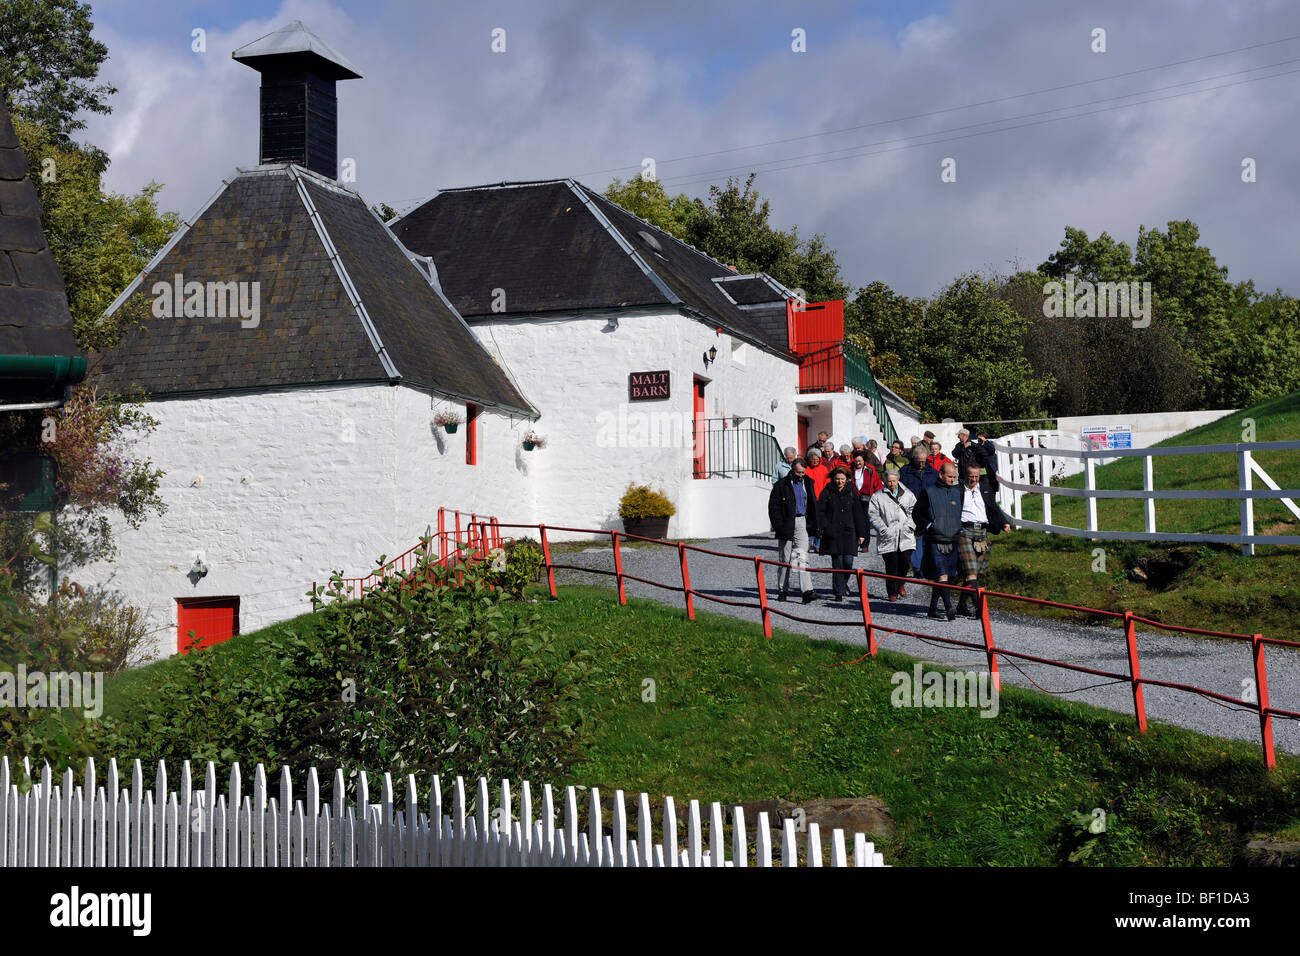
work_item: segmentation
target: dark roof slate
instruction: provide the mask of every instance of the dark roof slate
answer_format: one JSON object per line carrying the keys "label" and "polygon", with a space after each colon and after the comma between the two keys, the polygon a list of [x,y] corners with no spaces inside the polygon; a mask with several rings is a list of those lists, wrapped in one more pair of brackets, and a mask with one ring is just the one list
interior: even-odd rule
{"label": "dark roof slate", "polygon": [[[529,404],[355,193],[332,186],[300,167],[271,166],[242,170],[149,269],[134,291],[115,307],[145,317],[114,349],[96,355],[94,364],[103,386],[123,394],[137,387],[154,396],[201,392],[363,381],[392,381],[391,368],[407,383],[481,403],[529,413]],[[171,282],[177,273],[187,282],[258,282],[260,317],[256,326],[246,328],[239,317],[153,316],[154,283]],[[384,366],[297,189],[300,179],[392,365]]]}
{"label": "dark roof slate", "polygon": [[0,93],[0,354],[28,356],[74,356],[79,353],[73,335],[73,321],[68,305],[65,286],[41,227],[41,207],[1,91]]}
{"label": "dark roof slate", "polygon": [[[470,317],[493,315],[493,289],[505,290],[505,313],[514,314],[666,304],[694,309],[731,331],[780,351],[788,350],[784,324],[756,322],[720,290],[713,279],[737,276],[733,270],[639,218],[594,191],[569,179],[449,190],[441,192],[395,222],[391,228],[409,249],[434,258],[444,290],[463,316]],[[764,282],[769,298],[755,301],[777,301],[784,311],[784,300]]]}
{"label": "dark roof slate", "polygon": [[492,315],[503,293],[505,312],[515,314],[563,310],[650,305],[665,302],[665,296],[608,236],[607,232],[564,180],[515,187],[460,189],[443,192],[393,224],[393,232],[409,250],[434,259],[443,291],[464,317]]}
{"label": "dark roof slate", "polygon": [[360,299],[374,321],[384,347],[407,382],[524,411],[531,407],[524,396],[518,391],[458,315],[439,294],[371,210],[353,196],[329,189],[308,178],[305,185],[348,271]]}

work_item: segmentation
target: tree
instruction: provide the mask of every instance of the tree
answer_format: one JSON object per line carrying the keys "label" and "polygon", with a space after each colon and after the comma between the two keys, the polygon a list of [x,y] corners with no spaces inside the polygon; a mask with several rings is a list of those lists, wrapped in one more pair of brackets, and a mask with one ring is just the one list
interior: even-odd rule
{"label": "tree", "polygon": [[0,6],[0,87],[9,96],[12,107],[26,118],[45,127],[60,145],[69,144],[71,134],[86,124],[76,116],[82,109],[106,114],[111,111],[106,99],[118,91],[111,84],[93,84],[108,53],[106,46],[92,37],[91,6],[72,0],[5,0]]}
{"label": "tree", "polygon": [[1065,230],[1066,238],[1062,241],[1060,249],[1050,255],[1039,268],[1039,272],[1048,277],[1059,280],[1071,275],[1090,282],[1115,281],[1128,281],[1132,276],[1133,269],[1132,252],[1127,243],[1117,242],[1105,231],[1095,240],[1089,240],[1085,231],[1066,225]]}
{"label": "tree", "polygon": [[[1090,241],[1083,230],[1067,226],[1061,248],[1039,267],[1039,276],[1059,280],[1071,276],[1091,282],[1118,281],[1150,284],[1151,324],[1145,328],[1124,328],[1121,320],[1100,318],[1034,318],[1029,352],[1037,368],[1052,366],[1062,387],[1058,394],[1059,414],[1092,414],[1120,405],[1119,410],[1132,412],[1240,406],[1280,394],[1294,386],[1295,337],[1286,319],[1296,314],[1296,304],[1281,292],[1261,298],[1250,281],[1233,284],[1207,247],[1199,244],[1199,229],[1193,221],[1169,221],[1165,230],[1140,226],[1135,252],[1105,233]],[[1065,354],[1078,359],[1062,368]]]}
{"label": "tree", "polygon": [[[46,550],[58,556],[60,567],[77,567],[93,561],[110,559],[115,553],[108,514],[121,514],[132,527],[139,527],[150,513],[162,514],[166,507],[157,492],[162,473],[147,460],[134,457],[129,447],[135,438],[152,430],[158,423],[136,402],[128,403],[83,386],[75,388],[69,401],[56,412],[11,413],[0,418],[0,454],[13,449],[39,448],[52,458],[56,467],[55,503],[52,528],[42,534]],[[31,544],[38,531],[28,514],[0,512],[0,552],[10,559],[7,571],[18,591],[29,592],[42,585],[41,563]]]}
{"label": "tree", "polygon": [[1131,317],[1047,315],[1044,306],[1047,284],[1070,275],[1093,282],[1129,280],[1114,259],[1108,268],[1074,262],[1069,271],[1045,272],[1022,271],[1001,281],[999,295],[1025,320],[1024,353],[1038,376],[1055,381],[1055,388],[1046,401],[1046,409],[1055,417],[1091,414],[1120,414],[1179,410],[1190,406],[1200,389],[1194,362],[1181,346],[1175,329],[1156,314],[1149,328],[1134,328]]}
{"label": "tree", "polygon": [[926,303],[924,299],[915,299],[896,293],[885,283],[876,280],[858,291],[856,297],[845,306],[845,338],[866,351],[871,357],[870,365],[877,379],[913,405],[919,402],[920,380],[928,375],[921,359],[923,354],[920,338]]}
{"label": "tree", "polygon": [[985,421],[1044,417],[1041,406],[1055,384],[1051,378],[1037,374],[1022,352],[1022,338],[1028,323],[999,295],[998,281],[970,272],[957,278],[926,307],[919,334],[920,366],[918,397],[921,406],[934,416],[969,421]]}
{"label": "tree", "polygon": [[[104,192],[100,182],[109,160],[100,150],[69,142],[61,143],[49,128],[15,116],[15,129],[33,172],[32,176],[42,207],[42,228],[65,282],[76,341],[83,351],[112,348],[131,319],[123,312],[105,320],[103,313],[113,300],[142,270],[182,222],[174,212],[160,212],[155,199],[161,185],[151,182],[133,196]],[[51,170],[49,178],[36,171]]]}
{"label": "tree", "polygon": [[605,197],[644,220],[651,223],[678,239],[689,242],[687,225],[688,221],[697,212],[693,200],[683,193],[671,198],[660,182],[636,176],[625,183],[616,178],[603,193]]}
{"label": "tree", "polygon": [[800,239],[797,228],[787,232],[769,225],[770,203],[753,188],[754,173],[741,185],[735,177],[729,179],[725,187],[710,186],[708,201],[680,194],[670,198],[660,183],[637,177],[627,183],[615,180],[603,195],[651,223],[742,273],[764,272],[791,289],[802,289],[809,302],[849,298],[851,287],[843,280],[834,251],[827,245],[824,235],[818,234],[809,239]]}

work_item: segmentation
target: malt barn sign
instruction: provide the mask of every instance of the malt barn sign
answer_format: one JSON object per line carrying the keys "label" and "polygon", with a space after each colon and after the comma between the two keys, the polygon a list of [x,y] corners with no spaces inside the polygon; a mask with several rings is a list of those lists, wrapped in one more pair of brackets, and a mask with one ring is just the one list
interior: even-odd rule
{"label": "malt barn sign", "polygon": [[629,401],[663,400],[670,398],[670,374],[668,370],[629,373],[628,385]]}

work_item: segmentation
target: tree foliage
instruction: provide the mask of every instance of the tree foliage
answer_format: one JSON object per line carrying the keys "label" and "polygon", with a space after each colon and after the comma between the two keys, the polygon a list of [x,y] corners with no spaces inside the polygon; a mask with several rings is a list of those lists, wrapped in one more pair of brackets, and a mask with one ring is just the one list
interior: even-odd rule
{"label": "tree foliage", "polygon": [[102,313],[143,268],[182,223],[176,213],[159,211],[155,197],[162,186],[152,181],[134,196],[103,191],[101,183],[109,158],[96,149],[60,140],[45,126],[15,117],[15,129],[33,172],[33,179],[42,207],[42,227],[65,282],[78,347],[86,351],[111,348],[132,320],[120,312],[105,320]]}
{"label": "tree foliage", "polygon": [[651,223],[742,273],[764,272],[791,289],[801,289],[810,302],[848,298],[853,290],[844,280],[835,254],[821,233],[805,240],[799,236],[797,227],[787,232],[770,225],[771,204],[753,188],[754,173],[742,185],[737,178],[729,178],[726,187],[711,185],[707,201],[682,194],[670,198],[660,182],[637,177],[626,183],[615,179],[603,195]]}
{"label": "tree foliage", "polygon": [[84,110],[106,114],[112,110],[106,100],[117,91],[109,84],[93,84],[108,53],[106,46],[92,37],[91,5],[73,0],[6,0],[0,4],[0,87],[9,97],[13,108],[21,115],[47,129],[60,145],[69,145],[71,134],[86,125],[77,115]]}

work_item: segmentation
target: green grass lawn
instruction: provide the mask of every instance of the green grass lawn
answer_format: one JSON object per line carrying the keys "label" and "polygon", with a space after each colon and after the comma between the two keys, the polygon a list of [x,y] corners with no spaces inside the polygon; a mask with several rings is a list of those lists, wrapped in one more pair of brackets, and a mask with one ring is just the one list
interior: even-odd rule
{"label": "green grass lawn", "polygon": [[[984,719],[976,709],[896,709],[890,702],[893,672],[912,669],[912,659],[891,652],[842,667],[862,650],[778,631],[767,641],[757,626],[699,611],[693,624],[680,611],[638,599],[620,608],[612,590],[565,586],[560,601],[511,606],[510,614],[535,608],[560,641],[589,650],[593,667],[576,703],[585,716],[564,783],[673,796],[681,807],[689,799],[731,801],[877,796],[889,805],[898,830],[893,838],[876,840],[890,863],[910,865],[1058,864],[1088,836],[1071,817],[1101,807],[1109,813],[1109,829],[1096,840],[1089,862],[1112,864],[1231,864],[1251,833],[1282,831],[1300,824],[1300,762],[1281,755],[1279,769],[1267,773],[1257,744],[1227,742],[1156,723],[1142,736],[1129,717],[1014,688],[1003,691],[998,717]],[[149,689],[173,660],[112,678],[107,686],[109,712],[145,719]],[[213,650],[232,668],[249,668],[250,634]],[[308,615],[276,626],[280,633],[310,633],[313,617]]]}
{"label": "green grass lawn", "polygon": [[[1300,640],[1300,548],[1260,545],[1253,557],[1244,557],[1236,546],[1100,541],[1023,529],[993,538],[993,560],[987,582],[994,589],[1112,611],[1130,610],[1147,618],[1195,627]],[[1253,418],[1258,442],[1300,439],[1300,392],[1241,411],[1160,443],[1169,446],[1240,443],[1244,419]],[[1155,487],[1163,489],[1237,488],[1236,455],[1160,456],[1154,459]],[[1156,502],[1156,529],[1192,533],[1239,533],[1239,509],[1235,501],[1174,500]],[[1104,530],[1144,530],[1143,503],[1139,500],[1098,501],[1098,527]],[[1142,459],[1130,457],[1096,469],[1097,487],[1105,489],[1142,488]],[[1276,499],[1255,501],[1256,533],[1300,534],[1300,524]],[[1255,457],[1282,488],[1300,488],[1300,451],[1261,453]],[[1056,496],[1052,498],[1053,524],[1082,527],[1086,524],[1083,500]],[[1036,616],[1080,618],[1077,614],[1027,605],[1014,605],[1016,611]],[[1023,517],[1037,521],[1042,519],[1041,497],[1024,497]],[[1130,570],[1140,566],[1148,576],[1146,583],[1131,579]],[[1083,475],[1075,475],[1061,484],[1082,489]]]}
{"label": "green grass lawn", "polygon": [[[1154,447],[1243,443],[1244,422],[1249,418],[1255,422],[1255,442],[1300,440],[1300,391],[1246,409],[1161,442]],[[1159,456],[1153,458],[1153,480],[1156,490],[1238,489],[1238,467],[1236,453]],[[1156,531],[1187,533],[1240,533],[1239,504],[1233,500],[1157,500],[1156,504]],[[1144,503],[1141,499],[1114,499],[1097,501],[1099,530],[1145,531]],[[1107,490],[1141,490],[1143,486],[1143,458],[1130,456],[1095,469],[1096,488]],[[1300,489],[1300,451],[1257,452],[1254,460],[1284,489]],[[1254,503],[1256,534],[1296,534],[1300,523],[1278,500],[1258,499]],[[1086,527],[1085,499],[1056,496],[1052,497],[1052,524],[1079,528]],[[1041,496],[1026,495],[1022,502],[1024,518],[1042,521]],[[1077,474],[1059,483],[1062,487],[1084,488],[1084,474]],[[1259,546],[1258,551],[1279,550],[1283,546]],[[1256,475],[1252,483],[1257,489],[1266,487]],[[1294,555],[1295,548],[1284,549]]]}

